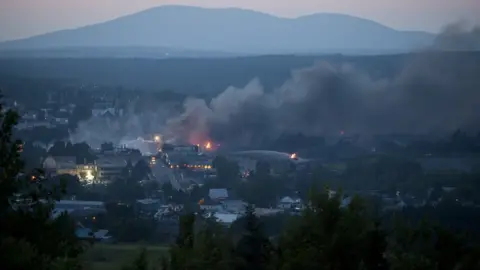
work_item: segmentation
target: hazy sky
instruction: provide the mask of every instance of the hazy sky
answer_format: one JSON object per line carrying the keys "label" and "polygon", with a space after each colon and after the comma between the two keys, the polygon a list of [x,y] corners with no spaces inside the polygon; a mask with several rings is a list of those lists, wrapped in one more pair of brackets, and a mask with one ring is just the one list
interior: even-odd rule
{"label": "hazy sky", "polygon": [[371,19],[398,29],[438,31],[445,24],[461,20],[466,20],[480,22],[480,0],[0,0],[0,40],[6,40],[20,38],[57,30],[82,26],[108,20],[117,17],[160,5],[171,4],[191,5],[209,7],[239,7],[261,11],[285,17],[292,17],[319,12],[337,12]]}

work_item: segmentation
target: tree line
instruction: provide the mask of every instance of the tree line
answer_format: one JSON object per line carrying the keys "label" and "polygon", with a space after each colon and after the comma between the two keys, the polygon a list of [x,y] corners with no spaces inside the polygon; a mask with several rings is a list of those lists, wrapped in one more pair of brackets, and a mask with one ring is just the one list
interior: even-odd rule
{"label": "tree line", "polygon": [[[241,230],[233,233],[211,218],[201,213],[191,213],[180,217],[180,230],[176,241],[170,248],[168,257],[162,258],[161,270],[231,270],[295,270],[300,269],[351,270],[461,270],[480,269],[480,250],[477,243],[444,228],[423,222],[409,223],[397,217],[389,223],[379,221],[369,210],[366,204],[357,197],[347,206],[341,206],[341,195],[329,196],[328,192],[311,192],[307,206],[299,216],[292,217],[287,228],[275,237],[267,237],[260,219],[255,214],[253,206],[248,206],[243,216],[238,222],[241,226]],[[146,270],[150,269],[143,253],[142,253],[128,269]]]}

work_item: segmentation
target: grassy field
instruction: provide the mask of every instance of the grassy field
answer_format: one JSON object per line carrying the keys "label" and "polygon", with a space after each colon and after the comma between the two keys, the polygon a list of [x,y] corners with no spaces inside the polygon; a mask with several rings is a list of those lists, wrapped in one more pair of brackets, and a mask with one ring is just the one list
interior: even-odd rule
{"label": "grassy field", "polygon": [[122,267],[132,262],[140,252],[141,248],[146,248],[150,267],[159,267],[161,256],[167,256],[168,248],[163,246],[151,246],[139,244],[96,244],[89,248],[85,254],[85,270],[121,270]]}

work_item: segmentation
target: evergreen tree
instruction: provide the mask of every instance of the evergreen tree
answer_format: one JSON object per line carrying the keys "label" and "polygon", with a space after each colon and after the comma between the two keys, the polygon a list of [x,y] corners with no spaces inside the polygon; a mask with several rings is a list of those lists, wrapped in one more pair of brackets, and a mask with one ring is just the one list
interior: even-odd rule
{"label": "evergreen tree", "polygon": [[169,267],[169,263],[168,259],[164,256],[163,255],[160,259],[160,270],[167,270],[171,269]]}
{"label": "evergreen tree", "polygon": [[194,268],[200,270],[205,269],[214,270],[221,269],[220,264],[223,260],[221,247],[218,242],[219,234],[218,229],[217,231],[214,224],[210,223],[206,223],[196,235],[195,240],[194,254],[194,258],[192,258]]}
{"label": "evergreen tree", "polygon": [[367,244],[364,249],[365,255],[363,262],[367,270],[383,270],[388,269],[387,262],[385,256],[385,252],[387,248],[386,233],[383,231],[379,222],[375,222],[374,226],[368,233],[366,237]]}
{"label": "evergreen tree", "polygon": [[306,269],[328,269],[332,270],[341,269],[347,269],[357,270],[362,267],[373,267],[370,269],[376,269],[382,263],[375,261],[383,256],[382,241],[372,240],[371,235],[379,234],[371,220],[367,217],[362,204],[358,199],[354,198],[346,208],[341,205],[342,194],[338,193],[332,197],[326,192],[322,193],[313,193],[307,206],[300,217],[295,220],[290,229],[286,231],[280,241],[280,259],[281,269]]}
{"label": "evergreen tree", "polygon": [[81,265],[77,259],[83,249],[79,241],[75,236],[73,223],[65,214],[53,220],[51,214],[55,201],[63,190],[55,190],[47,189],[42,185],[43,175],[42,171],[24,172],[23,163],[20,159],[19,148],[22,144],[21,140],[13,141],[12,136],[12,131],[18,120],[18,115],[12,111],[4,111],[0,103],[0,222],[0,268],[12,270],[35,269],[44,270],[57,269],[79,269]]}
{"label": "evergreen tree", "polygon": [[235,247],[235,256],[237,260],[235,267],[236,270],[261,270],[268,269],[272,253],[272,246],[268,238],[264,236],[258,217],[255,215],[253,206],[248,205],[244,217],[244,230],[243,234]]}
{"label": "evergreen tree", "polygon": [[146,249],[144,248],[143,247],[138,256],[134,261],[132,270],[147,270],[148,268],[148,263]]}
{"label": "evergreen tree", "polygon": [[179,226],[179,233],[175,245],[170,248],[170,270],[182,270],[193,269],[191,262],[191,259],[193,255],[194,233],[194,227],[196,218],[195,214],[191,213],[180,217]]}
{"label": "evergreen tree", "polygon": [[142,248],[131,264],[122,268],[122,270],[148,270],[148,265],[147,250],[144,248]]}

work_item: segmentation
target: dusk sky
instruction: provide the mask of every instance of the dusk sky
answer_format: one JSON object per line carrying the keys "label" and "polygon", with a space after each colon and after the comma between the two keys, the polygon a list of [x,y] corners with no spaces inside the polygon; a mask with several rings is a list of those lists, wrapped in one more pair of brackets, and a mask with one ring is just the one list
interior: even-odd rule
{"label": "dusk sky", "polygon": [[446,24],[462,20],[480,23],[480,0],[356,0],[0,0],[0,40],[8,40],[26,37],[62,29],[73,28],[105,21],[153,7],[168,4],[190,5],[208,7],[240,7],[264,12],[285,17],[293,17],[320,12],[331,12],[348,14],[374,20],[391,27],[402,30],[422,30],[437,32]]}

